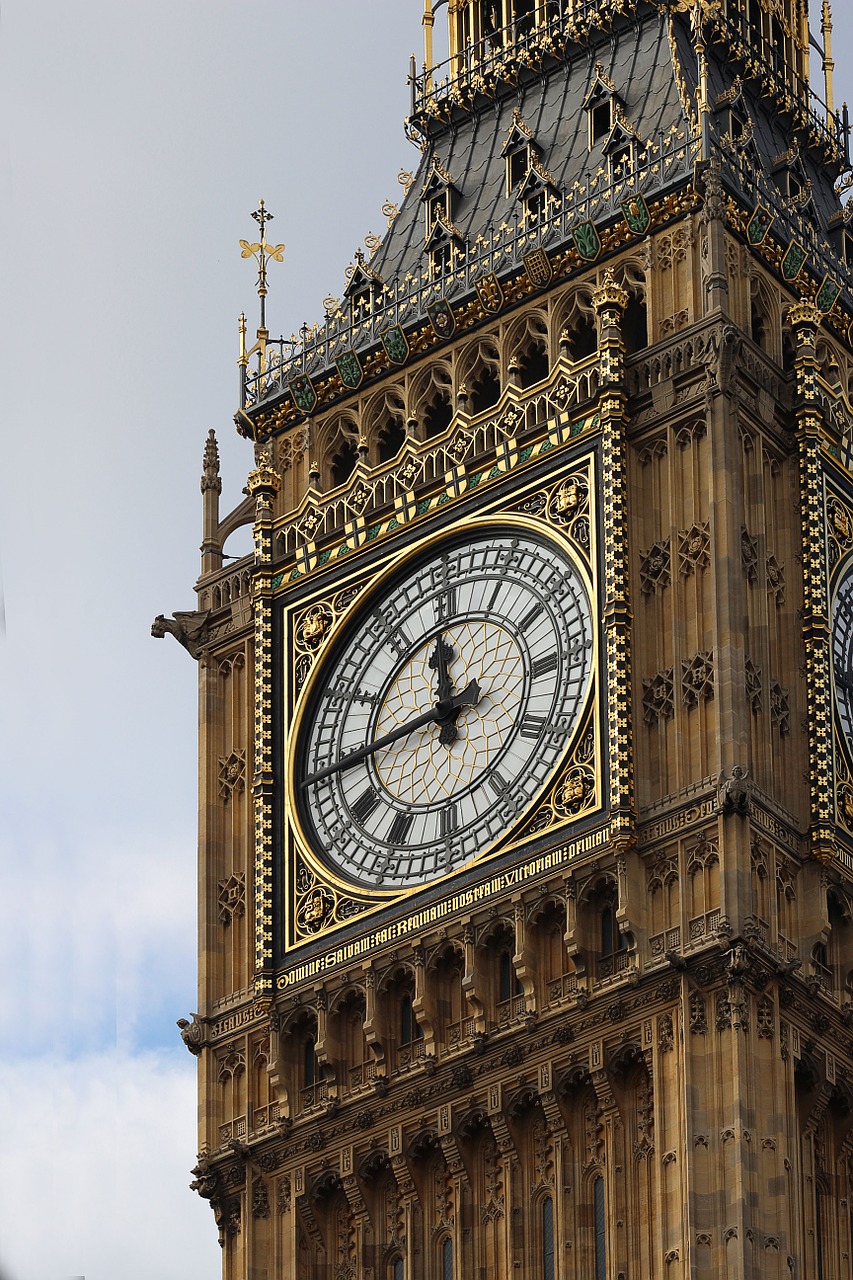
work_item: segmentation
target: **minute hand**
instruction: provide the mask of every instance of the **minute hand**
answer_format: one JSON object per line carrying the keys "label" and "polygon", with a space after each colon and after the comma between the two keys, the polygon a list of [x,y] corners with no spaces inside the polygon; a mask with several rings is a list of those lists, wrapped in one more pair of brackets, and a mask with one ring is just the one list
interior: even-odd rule
{"label": "minute hand", "polygon": [[302,788],[352,766],[371,755],[430,723],[440,723],[453,719],[453,713],[466,706],[476,706],[480,700],[481,690],[476,680],[472,679],[460,693],[440,700],[433,708],[385,735],[343,757],[342,759],[311,774],[301,782]]}

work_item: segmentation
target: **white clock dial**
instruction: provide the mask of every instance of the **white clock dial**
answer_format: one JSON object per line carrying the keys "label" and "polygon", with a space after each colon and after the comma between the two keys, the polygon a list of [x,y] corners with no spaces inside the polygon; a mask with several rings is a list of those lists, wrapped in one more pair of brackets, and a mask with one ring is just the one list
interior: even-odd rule
{"label": "white clock dial", "polygon": [[303,830],[317,853],[338,872],[357,884],[404,888],[428,882],[484,852],[530,808],[564,756],[586,699],[592,666],[593,633],[589,595],[575,562],[562,546],[525,528],[474,528],[464,538],[452,538],[413,559],[357,608],[356,616],[315,673],[291,748],[293,793]]}

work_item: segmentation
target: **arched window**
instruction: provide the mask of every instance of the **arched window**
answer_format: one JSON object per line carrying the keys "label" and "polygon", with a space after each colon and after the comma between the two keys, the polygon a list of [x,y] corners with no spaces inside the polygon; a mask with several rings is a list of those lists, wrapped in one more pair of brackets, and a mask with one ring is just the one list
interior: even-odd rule
{"label": "arched window", "polygon": [[389,1263],[388,1274],[388,1280],[404,1280],[404,1265],[403,1258],[399,1256]]}
{"label": "arched window", "polygon": [[330,482],[332,487],[336,487],[346,481],[352,473],[358,460],[358,454],[356,444],[352,439],[342,438],[337,444],[330,461]]}
{"label": "arched window", "polygon": [[601,939],[601,957],[611,956],[620,951],[626,949],[627,943],[625,937],[618,929],[614,901],[610,901],[605,903],[601,911],[600,921]]}
{"label": "arched window", "polygon": [[511,953],[508,948],[501,951],[499,959],[499,1003],[509,1001],[513,996],[523,994],[523,986],[514,972]]}
{"label": "arched window", "polygon": [[595,1242],[594,1254],[595,1262],[595,1280],[607,1280],[606,1263],[606,1230],[604,1184],[603,1178],[599,1175],[593,1183],[593,1202],[594,1208]]}
{"label": "arched window", "polygon": [[555,1280],[555,1246],[553,1200],[547,1196],[542,1203],[542,1256],[543,1260],[542,1273],[543,1280]]}
{"label": "arched window", "polygon": [[442,1280],[453,1280],[453,1246],[451,1238],[446,1237],[442,1245],[441,1257],[442,1263]]}
{"label": "arched window", "polygon": [[644,349],[648,344],[647,306],[644,297],[638,293],[631,291],[622,324],[622,334],[627,354],[631,354]]}
{"label": "arched window", "polygon": [[400,1045],[405,1046],[423,1038],[423,1030],[420,1026],[415,1016],[412,1005],[412,998],[409,992],[404,993],[400,1002]]}
{"label": "arched window", "polygon": [[303,1050],[303,1088],[308,1088],[313,1087],[316,1082],[316,1049],[314,1035],[309,1035],[304,1039]]}

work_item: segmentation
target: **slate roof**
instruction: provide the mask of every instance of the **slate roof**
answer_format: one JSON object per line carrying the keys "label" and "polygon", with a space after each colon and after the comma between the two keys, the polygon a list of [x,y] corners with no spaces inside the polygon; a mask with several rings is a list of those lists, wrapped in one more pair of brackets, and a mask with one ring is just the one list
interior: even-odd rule
{"label": "slate roof", "polygon": [[[537,157],[562,196],[542,231],[542,243],[551,251],[585,218],[601,223],[623,216],[620,203],[637,188],[648,198],[691,180],[694,160],[699,159],[696,96],[698,69],[689,16],[676,17],[671,41],[668,14],[642,5],[635,15],[615,19],[615,27],[567,50],[564,60],[541,72],[528,71],[517,86],[501,81],[492,100],[481,96],[472,109],[454,108],[448,120],[429,116],[428,139],[416,175],[396,217],[369,261],[370,270],[386,288],[376,287],[374,309],[354,320],[347,305],[312,334],[303,351],[282,352],[278,367],[268,369],[262,399],[268,403],[286,392],[287,379],[302,370],[316,377],[349,347],[361,352],[377,345],[389,325],[422,322],[427,304],[444,292],[454,303],[473,290],[474,282],[484,271],[520,269],[526,234],[518,234],[520,206],[516,192],[507,194],[504,147],[517,111],[530,133]],[[755,156],[726,154],[720,140],[728,129],[728,114],[723,103],[711,116],[711,142],[723,165],[723,176],[749,208],[761,203],[770,209],[782,240],[800,239],[810,254],[811,267],[849,285],[849,275],[830,242],[829,222],[842,208],[833,186],[841,167],[804,150],[800,160],[812,186],[814,213],[804,218],[783,193],[777,158],[792,148],[791,126],[755,84],[743,83],[743,99],[754,125]],[[603,139],[590,149],[588,112],[583,107],[600,69],[619,101],[619,117],[637,139],[637,152],[643,162],[622,185],[612,183]],[[430,280],[423,192],[435,158],[452,183],[450,221],[460,243],[468,247],[451,276],[436,283]],[[725,47],[712,38],[708,46],[711,102],[714,106],[735,81],[736,70],[724,60]]]}
{"label": "slate roof", "polygon": [[519,205],[514,197],[506,194],[505,161],[501,153],[517,107],[538,146],[541,161],[560,189],[567,189],[604,163],[602,142],[589,151],[588,117],[582,106],[595,75],[595,64],[599,60],[624,105],[624,115],[643,141],[673,128],[684,129],[687,124],[673,70],[665,23],[655,14],[639,24],[623,27],[617,42],[602,41],[597,48],[581,49],[569,64],[557,66],[545,80],[535,79],[518,93],[513,92],[460,122],[457,127],[435,128],[435,137],[423,156],[415,181],[389,231],[370,262],[385,282],[421,268],[424,262],[425,222],[419,199],[433,150],[459,190],[451,217],[463,236],[471,242],[491,226],[512,220]]}

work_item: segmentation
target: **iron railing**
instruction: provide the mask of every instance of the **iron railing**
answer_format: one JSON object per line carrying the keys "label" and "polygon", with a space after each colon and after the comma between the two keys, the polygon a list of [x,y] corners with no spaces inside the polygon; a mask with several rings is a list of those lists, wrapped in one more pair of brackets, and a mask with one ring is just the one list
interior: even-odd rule
{"label": "iron railing", "polygon": [[514,19],[507,25],[476,33],[467,39],[462,49],[438,64],[411,78],[411,113],[416,118],[420,113],[431,114],[440,104],[461,101],[469,94],[490,91],[498,81],[516,75],[521,68],[537,68],[546,57],[564,57],[568,43],[597,30],[605,30],[615,17],[631,13],[636,9],[636,0],[548,0],[544,13],[526,14]]}
{"label": "iron railing", "polygon": [[553,201],[545,218],[530,218],[520,209],[498,227],[490,227],[458,251],[452,269],[434,278],[428,262],[404,279],[397,277],[378,288],[369,308],[355,311],[349,303],[327,315],[325,323],[303,328],[301,337],[281,338],[267,344],[266,367],[257,373],[242,369],[241,406],[245,409],[286,392],[288,379],[303,373],[317,375],[332,366],[336,358],[350,349],[361,351],[379,344],[381,333],[396,324],[405,328],[423,319],[428,304],[446,296],[451,302],[474,291],[474,280],[493,272],[500,278],[523,266],[523,256],[537,248],[556,249],[567,242],[574,228],[588,221],[599,227],[622,213],[622,203],[638,192],[647,196],[678,185],[691,176],[700,144],[675,126],[648,141],[629,163],[614,174],[608,165],[585,171],[569,191]]}

